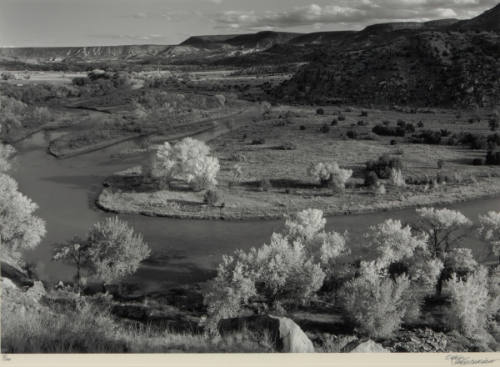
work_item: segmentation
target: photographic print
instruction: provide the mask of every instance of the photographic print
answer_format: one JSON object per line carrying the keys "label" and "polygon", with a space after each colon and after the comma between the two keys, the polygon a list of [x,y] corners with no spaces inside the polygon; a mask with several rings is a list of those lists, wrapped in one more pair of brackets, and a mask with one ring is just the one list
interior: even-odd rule
{"label": "photographic print", "polygon": [[482,354],[500,352],[500,5],[497,0],[109,0],[0,0],[0,169],[1,347],[4,361],[22,354],[225,354],[320,353],[324,355],[415,353],[440,354],[445,365],[498,364],[500,359]]}

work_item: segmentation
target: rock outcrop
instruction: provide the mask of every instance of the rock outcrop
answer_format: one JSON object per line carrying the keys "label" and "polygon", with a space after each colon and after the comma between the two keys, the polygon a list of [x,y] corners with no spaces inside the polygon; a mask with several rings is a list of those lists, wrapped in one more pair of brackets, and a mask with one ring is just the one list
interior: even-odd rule
{"label": "rock outcrop", "polygon": [[264,316],[251,316],[222,320],[219,324],[219,332],[223,335],[239,331],[246,330],[258,334],[264,334],[268,336],[276,349],[281,352],[288,353],[314,353],[314,347],[311,341],[298,325],[292,320],[286,317]]}

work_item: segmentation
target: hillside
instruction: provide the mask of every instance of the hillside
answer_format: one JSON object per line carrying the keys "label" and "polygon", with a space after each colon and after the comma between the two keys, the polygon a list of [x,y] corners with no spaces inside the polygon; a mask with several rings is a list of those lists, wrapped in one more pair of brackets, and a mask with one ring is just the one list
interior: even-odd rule
{"label": "hillside", "polygon": [[316,57],[316,60],[300,69],[292,79],[284,83],[276,92],[277,98],[300,102],[328,103],[347,102],[386,104],[410,104],[424,106],[475,106],[491,105],[497,103],[500,96],[500,35],[493,33],[480,34],[472,33],[451,33],[427,31],[397,35],[391,32],[391,42],[379,39],[365,47],[366,40],[360,40],[360,49],[354,43],[350,49],[339,50],[331,48]]}
{"label": "hillside", "polygon": [[500,3],[497,6],[472,19],[468,20],[461,21],[455,24],[454,29],[470,30],[475,30],[496,31],[496,32],[500,31]]}

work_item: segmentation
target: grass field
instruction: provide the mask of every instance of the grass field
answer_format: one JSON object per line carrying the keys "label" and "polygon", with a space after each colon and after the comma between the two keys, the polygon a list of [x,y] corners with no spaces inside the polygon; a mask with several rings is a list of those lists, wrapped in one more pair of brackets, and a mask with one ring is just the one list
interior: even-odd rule
{"label": "grass field", "polygon": [[[468,120],[479,113],[464,113],[458,117],[455,111],[442,110],[416,113],[353,108],[326,108],[323,115],[316,114],[316,108],[279,106],[258,122],[250,121],[209,143],[221,163],[217,189],[222,197],[218,204],[211,206],[203,204],[203,193],[186,192],[173,189],[160,191],[149,189],[145,193],[139,181],[131,192],[117,180],[103,192],[98,201],[100,207],[112,211],[185,218],[236,219],[259,218],[277,218],[286,213],[312,207],[319,208],[330,214],[352,213],[411,206],[455,202],[500,193],[500,166],[472,166],[473,158],[485,157],[485,150],[472,150],[467,147],[408,143],[399,138],[377,136],[370,131],[377,124],[388,121],[394,126],[399,119],[416,125],[421,121],[424,125],[421,129],[447,129],[453,133],[467,131],[485,135],[489,134],[486,116],[487,111],[483,111],[481,121],[471,125]],[[403,173],[406,178],[441,177],[440,184],[430,187],[426,185],[408,185],[396,188],[385,181],[386,193],[377,195],[370,189],[363,186],[365,163],[384,154],[400,157],[404,165]],[[345,191],[340,193],[321,187],[307,174],[308,166],[318,162],[338,162],[339,166],[355,171]],[[242,177],[235,181],[232,168],[237,164],[242,168]],[[261,180],[269,180],[269,188],[260,188]],[[357,133],[357,139],[351,139],[347,137],[349,130]],[[333,119],[339,120],[339,115],[343,116],[336,126],[330,126]],[[283,145],[292,146],[292,150],[282,150]],[[329,131],[320,131],[323,125],[329,126]],[[358,126],[358,121],[364,121],[363,126]],[[137,180],[141,173],[136,171]],[[394,146],[391,140],[398,140]]]}

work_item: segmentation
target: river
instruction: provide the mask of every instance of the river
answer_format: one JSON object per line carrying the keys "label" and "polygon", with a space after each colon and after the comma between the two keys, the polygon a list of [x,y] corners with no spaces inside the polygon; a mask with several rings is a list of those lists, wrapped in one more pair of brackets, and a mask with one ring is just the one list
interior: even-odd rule
{"label": "river", "polygon": [[[47,154],[46,150],[49,140],[55,138],[56,132],[40,132],[16,145],[17,152],[12,175],[18,182],[20,190],[39,205],[38,215],[46,221],[47,235],[36,249],[25,253],[27,260],[36,263],[36,273],[40,278],[49,281],[70,280],[74,272],[70,266],[51,261],[52,245],[69,239],[76,235],[83,236],[91,225],[111,215],[95,209],[93,202],[101,188],[104,178],[115,172],[139,164],[143,157],[136,155],[125,158],[116,158],[116,154],[129,146],[134,149],[135,142],[129,142],[99,151],[63,160],[57,159]],[[136,215],[119,215],[142,234],[152,249],[152,256],[129,281],[139,282],[145,289],[155,289],[205,280],[211,276],[222,255],[238,249],[246,249],[266,242],[272,233],[282,228],[284,221],[253,221],[237,222],[187,220],[147,217]],[[346,216],[336,216],[328,218],[327,228],[341,232],[348,230],[350,234],[350,245],[355,252],[359,251],[360,237],[369,227],[391,217],[409,221],[415,219],[415,209],[405,209],[386,212]],[[448,207],[460,210],[472,220],[477,220],[477,216],[490,210],[500,210],[500,198],[490,198],[455,204]],[[484,246],[476,241],[469,241],[471,246],[480,254],[484,254]]]}

